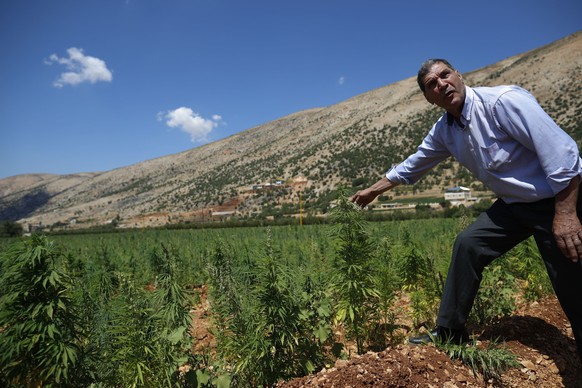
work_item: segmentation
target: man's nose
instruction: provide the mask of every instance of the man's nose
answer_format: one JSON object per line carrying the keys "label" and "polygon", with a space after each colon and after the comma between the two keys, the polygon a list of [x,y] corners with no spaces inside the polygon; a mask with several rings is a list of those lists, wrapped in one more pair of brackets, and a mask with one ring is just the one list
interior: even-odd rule
{"label": "man's nose", "polygon": [[438,78],[437,80],[437,84],[440,91],[442,89],[447,86],[446,85],[446,84],[444,80],[440,78]]}

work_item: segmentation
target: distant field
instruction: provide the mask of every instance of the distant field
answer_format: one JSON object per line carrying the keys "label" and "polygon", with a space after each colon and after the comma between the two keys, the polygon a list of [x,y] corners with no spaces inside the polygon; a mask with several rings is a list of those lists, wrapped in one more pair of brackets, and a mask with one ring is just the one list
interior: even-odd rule
{"label": "distant field", "polygon": [[[261,254],[267,238],[268,229],[272,234],[272,241],[274,246],[287,261],[306,260],[313,256],[323,256],[330,260],[334,253],[334,243],[330,237],[331,225],[286,225],[288,226],[227,228],[221,229],[185,229],[177,230],[155,229],[138,229],[108,233],[49,236],[63,246],[67,252],[83,261],[93,261],[97,256],[106,255],[121,267],[130,270],[127,263],[144,260],[153,249],[159,248],[162,244],[173,247],[194,272],[201,270],[204,260],[220,242],[232,247],[233,251],[243,254],[257,255]],[[450,247],[458,221],[451,219],[423,219],[399,221],[373,222],[367,224],[371,234],[377,242],[387,238],[395,242],[399,240],[403,233],[408,232],[415,243],[428,252],[439,253],[439,260],[448,261]],[[0,249],[2,250],[14,239],[0,239]]]}

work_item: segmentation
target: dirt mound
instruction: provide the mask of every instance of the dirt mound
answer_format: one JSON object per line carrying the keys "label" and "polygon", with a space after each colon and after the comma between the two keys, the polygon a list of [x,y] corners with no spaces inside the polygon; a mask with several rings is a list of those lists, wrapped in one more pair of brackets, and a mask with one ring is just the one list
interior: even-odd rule
{"label": "dirt mound", "polygon": [[378,353],[370,353],[347,360],[339,360],[333,368],[322,370],[317,374],[280,383],[278,387],[292,388],[307,387],[503,387],[566,387],[571,388],[582,387],[582,361],[577,356],[571,328],[555,297],[551,296],[541,301],[522,306],[516,314],[486,328],[471,328],[473,338],[477,340],[477,346],[486,346],[492,340],[504,341],[504,346],[517,356],[522,367],[508,370],[498,380],[490,379],[485,381],[481,374],[474,374],[470,367],[453,360],[433,346],[414,346],[405,344],[390,348]]}

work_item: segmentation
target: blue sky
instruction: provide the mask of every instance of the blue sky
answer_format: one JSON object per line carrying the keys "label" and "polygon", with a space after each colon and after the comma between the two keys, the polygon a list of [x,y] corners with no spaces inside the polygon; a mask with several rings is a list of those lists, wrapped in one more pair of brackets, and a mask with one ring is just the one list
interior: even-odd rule
{"label": "blue sky", "polygon": [[71,173],[105,171],[190,149],[304,109],[332,105],[354,96],[414,75],[420,63],[430,57],[446,57],[464,73],[549,43],[582,29],[582,1],[490,0],[486,1],[292,0],[0,0],[0,178],[27,173]]}

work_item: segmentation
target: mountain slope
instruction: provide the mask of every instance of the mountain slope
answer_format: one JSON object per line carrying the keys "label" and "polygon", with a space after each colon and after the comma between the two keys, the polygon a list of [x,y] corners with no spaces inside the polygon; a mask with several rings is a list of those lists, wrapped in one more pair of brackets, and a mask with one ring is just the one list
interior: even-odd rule
{"label": "mountain slope", "polygon": [[[115,218],[125,221],[134,220],[145,214],[159,214],[161,224],[173,215],[203,213],[228,203],[243,215],[256,211],[266,204],[279,205],[296,199],[296,186],[286,185],[284,189],[270,191],[268,196],[245,190],[247,186],[301,177],[308,179],[301,187],[306,204],[317,202],[338,185],[349,185],[358,178],[367,183],[375,181],[392,164],[400,161],[415,148],[441,112],[428,104],[419,91],[414,77],[368,92],[332,106],[302,111],[242,132],[222,140],[180,153],[105,172],[59,176],[51,175],[26,175],[0,180],[0,219],[18,220],[23,223],[49,225],[74,219],[89,225],[102,223]],[[582,31],[554,43],[463,75],[468,85],[517,84],[529,89],[557,122],[579,142],[582,138],[582,103],[580,97],[582,87]],[[415,190],[439,190],[451,184],[471,185],[471,178],[453,163],[444,163],[416,185]]]}

